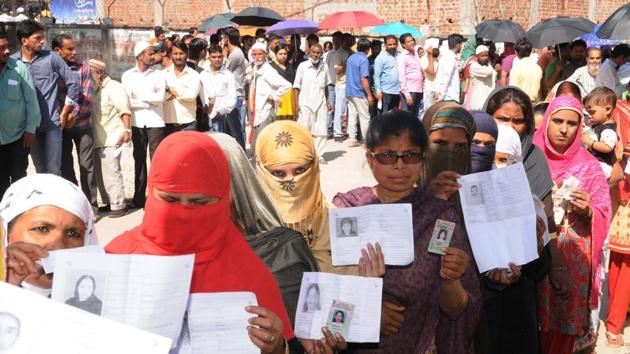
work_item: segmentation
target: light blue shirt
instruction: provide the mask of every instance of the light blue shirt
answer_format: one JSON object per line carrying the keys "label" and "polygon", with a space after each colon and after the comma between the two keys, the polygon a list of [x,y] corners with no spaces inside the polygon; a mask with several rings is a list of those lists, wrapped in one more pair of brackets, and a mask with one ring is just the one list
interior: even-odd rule
{"label": "light blue shirt", "polygon": [[1,117],[0,122],[0,145],[8,144],[16,141],[21,138],[25,132],[34,134],[40,122],[40,111],[36,93],[32,79],[28,69],[24,64],[10,57],[0,73],[0,112]]}
{"label": "light blue shirt", "polygon": [[396,95],[400,93],[400,86],[398,74],[397,60],[396,59],[398,52],[393,55],[386,51],[382,51],[375,60],[374,69],[374,86],[375,92],[379,92]]}

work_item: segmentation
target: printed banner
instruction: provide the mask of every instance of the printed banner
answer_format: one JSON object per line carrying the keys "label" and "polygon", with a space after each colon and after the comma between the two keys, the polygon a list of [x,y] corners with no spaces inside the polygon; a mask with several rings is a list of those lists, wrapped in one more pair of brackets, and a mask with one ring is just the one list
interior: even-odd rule
{"label": "printed banner", "polygon": [[53,17],[55,17],[57,23],[79,23],[77,24],[93,23],[96,17],[96,0],[52,0],[50,4],[50,9],[52,13]]}

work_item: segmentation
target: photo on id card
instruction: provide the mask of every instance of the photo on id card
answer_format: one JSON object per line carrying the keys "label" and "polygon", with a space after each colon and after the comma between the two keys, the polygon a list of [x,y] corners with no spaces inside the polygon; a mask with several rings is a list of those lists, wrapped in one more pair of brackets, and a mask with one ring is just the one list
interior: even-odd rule
{"label": "photo on id card", "polygon": [[327,326],[329,330],[333,333],[338,333],[347,339],[350,325],[354,308],[354,305],[337,300],[333,300],[333,303],[331,307],[327,321]]}
{"label": "photo on id card", "polygon": [[428,250],[428,252],[441,255],[446,255],[443,249],[449,246],[455,227],[455,223],[439,219],[436,222],[431,238]]}

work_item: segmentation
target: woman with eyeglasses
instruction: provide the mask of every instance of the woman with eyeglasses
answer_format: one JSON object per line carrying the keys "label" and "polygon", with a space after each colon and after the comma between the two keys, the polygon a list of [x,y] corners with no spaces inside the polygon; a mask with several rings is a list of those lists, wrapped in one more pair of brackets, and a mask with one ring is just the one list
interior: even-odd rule
{"label": "woman with eyeglasses", "polygon": [[[378,253],[363,254],[365,261],[359,266],[373,270],[364,273],[374,276],[383,276],[383,298],[380,343],[371,349],[360,349],[357,353],[470,353],[472,349],[472,340],[479,312],[479,288],[475,267],[471,263],[471,250],[461,215],[454,203],[436,198],[422,188],[417,188],[417,182],[422,173],[424,165],[423,156],[427,153],[428,138],[422,124],[413,113],[394,110],[372,119],[366,137],[367,161],[377,182],[377,186],[357,188],[346,193],[337,194],[332,203],[339,207],[349,207],[385,203],[412,203],[415,262],[403,267],[389,267],[380,272],[372,264],[380,264]],[[438,219],[456,223],[450,247],[446,248],[444,257],[427,252],[434,226]]]}

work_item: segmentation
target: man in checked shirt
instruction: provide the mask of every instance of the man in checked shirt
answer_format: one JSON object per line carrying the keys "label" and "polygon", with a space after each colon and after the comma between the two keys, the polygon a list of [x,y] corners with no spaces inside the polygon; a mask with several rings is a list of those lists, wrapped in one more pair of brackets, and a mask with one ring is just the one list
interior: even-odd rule
{"label": "man in checked shirt", "polygon": [[[94,87],[89,65],[77,58],[77,53],[74,41],[70,34],[60,34],[52,39],[51,47],[66,63],[79,79],[81,93],[79,101],[70,115],[70,124],[62,130],[62,164],[61,169],[62,177],[78,185],[74,169],[73,153],[73,143],[76,148],[78,157],[81,187],[87,198],[93,206],[97,206],[96,182],[94,170],[94,142],[92,134],[91,112]],[[65,100],[67,89],[64,80],[60,78],[60,100]]]}

